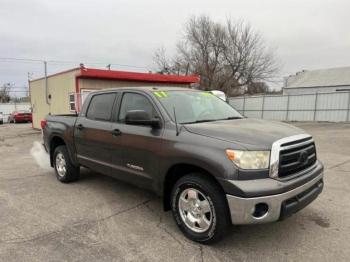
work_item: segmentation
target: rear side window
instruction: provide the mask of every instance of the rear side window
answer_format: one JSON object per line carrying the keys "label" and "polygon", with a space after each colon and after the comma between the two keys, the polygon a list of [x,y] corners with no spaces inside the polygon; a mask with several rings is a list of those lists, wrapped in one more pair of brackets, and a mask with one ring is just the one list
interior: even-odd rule
{"label": "rear side window", "polygon": [[111,117],[112,109],[115,98],[115,93],[110,93],[106,94],[94,95],[91,100],[87,113],[87,118],[95,120],[109,121]]}

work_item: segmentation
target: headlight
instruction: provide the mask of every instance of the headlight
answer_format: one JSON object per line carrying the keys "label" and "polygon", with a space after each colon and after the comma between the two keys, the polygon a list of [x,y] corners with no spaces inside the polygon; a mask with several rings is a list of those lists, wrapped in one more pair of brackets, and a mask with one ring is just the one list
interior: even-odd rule
{"label": "headlight", "polygon": [[269,168],[270,155],[270,151],[249,151],[235,150],[227,149],[226,153],[229,159],[239,167],[243,169],[265,169]]}

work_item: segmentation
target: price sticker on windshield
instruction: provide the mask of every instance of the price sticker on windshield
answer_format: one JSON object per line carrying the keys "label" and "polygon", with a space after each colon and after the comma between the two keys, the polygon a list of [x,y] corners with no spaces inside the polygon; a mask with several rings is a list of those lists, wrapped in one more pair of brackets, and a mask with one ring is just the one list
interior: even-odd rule
{"label": "price sticker on windshield", "polygon": [[155,91],[157,92],[152,92],[159,98],[164,98],[168,97],[168,96],[167,92],[161,91]]}
{"label": "price sticker on windshield", "polygon": [[214,95],[212,93],[208,92],[202,92],[201,94],[204,96],[210,97],[214,97]]}

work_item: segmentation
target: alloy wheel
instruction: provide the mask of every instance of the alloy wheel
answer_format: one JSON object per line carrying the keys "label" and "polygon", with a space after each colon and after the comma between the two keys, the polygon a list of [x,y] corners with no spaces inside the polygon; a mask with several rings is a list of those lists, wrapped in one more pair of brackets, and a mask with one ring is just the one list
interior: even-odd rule
{"label": "alloy wheel", "polygon": [[59,176],[61,177],[65,176],[66,172],[66,162],[63,154],[59,152],[56,156],[55,163],[56,169]]}
{"label": "alloy wheel", "polygon": [[178,207],[181,218],[186,226],[191,230],[197,233],[203,233],[209,229],[213,221],[213,211],[208,199],[203,193],[198,190],[194,188],[188,188],[181,192],[178,203]]}

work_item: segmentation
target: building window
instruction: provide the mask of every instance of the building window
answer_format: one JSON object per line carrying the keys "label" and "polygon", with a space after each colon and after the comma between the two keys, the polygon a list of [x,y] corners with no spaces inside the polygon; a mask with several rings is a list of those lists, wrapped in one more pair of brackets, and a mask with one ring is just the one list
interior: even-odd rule
{"label": "building window", "polygon": [[70,111],[76,111],[75,102],[75,94],[69,94],[69,103]]}

